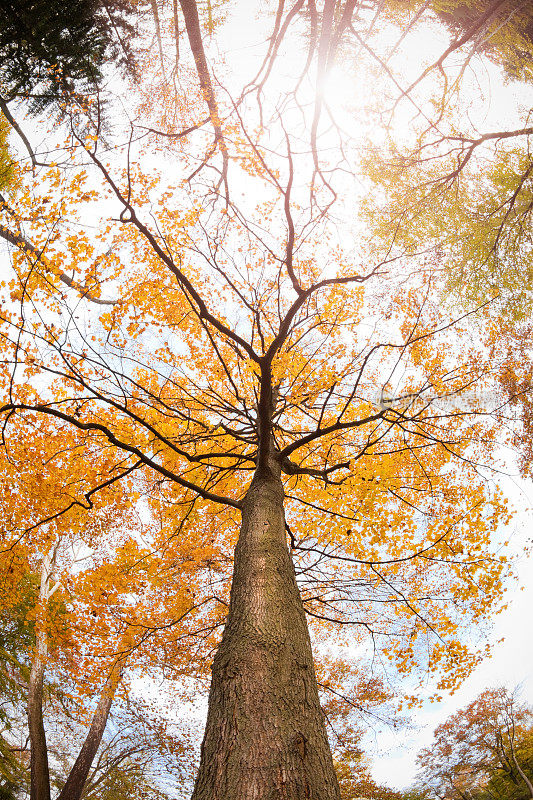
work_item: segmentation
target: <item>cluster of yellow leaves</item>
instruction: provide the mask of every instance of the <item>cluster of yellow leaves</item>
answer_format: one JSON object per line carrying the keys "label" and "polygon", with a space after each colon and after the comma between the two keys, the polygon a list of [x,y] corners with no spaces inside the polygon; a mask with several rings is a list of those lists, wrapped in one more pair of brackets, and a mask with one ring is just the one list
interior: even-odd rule
{"label": "cluster of yellow leaves", "polygon": [[[141,667],[146,676],[152,671],[175,677],[182,673],[204,677],[215,634],[223,618],[227,588],[224,583],[213,592],[205,576],[226,577],[228,555],[216,539],[216,522],[188,506],[188,518],[177,534],[174,514],[168,514],[161,496],[158,518],[149,516],[141,497],[152,498],[154,483],[141,475],[109,485],[93,495],[90,508],[87,496],[91,489],[123,469],[114,452],[95,436],[90,440],[32,414],[24,414],[6,434],[0,456],[2,529],[0,535],[0,603],[4,614],[22,605],[26,610],[26,625],[30,628],[37,622],[46,631],[50,675],[62,675],[62,689],[80,704],[95,694],[117,659],[124,659],[131,675]],[[58,553],[49,584],[55,591],[45,608],[38,607],[38,586],[43,558],[55,549]],[[34,583],[32,599],[28,595],[28,579]],[[135,503],[135,491],[141,499]]]}
{"label": "cluster of yellow leaves", "polygon": [[438,150],[425,163],[414,156],[411,162],[396,155],[386,167],[382,165],[376,177],[387,189],[388,196],[387,207],[369,211],[369,220],[374,230],[386,240],[394,229],[395,245],[407,255],[430,252],[434,268],[444,273],[445,287],[459,298],[464,308],[496,299],[507,315],[522,317],[530,310],[533,272],[529,242],[532,189],[529,152],[520,148],[484,148],[456,175],[458,163],[466,156],[467,148],[458,145],[453,156],[438,156]]}

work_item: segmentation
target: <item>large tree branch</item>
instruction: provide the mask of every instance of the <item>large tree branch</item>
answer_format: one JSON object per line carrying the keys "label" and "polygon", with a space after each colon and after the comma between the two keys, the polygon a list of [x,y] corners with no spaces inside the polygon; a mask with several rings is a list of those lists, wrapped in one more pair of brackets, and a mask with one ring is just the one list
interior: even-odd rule
{"label": "large tree branch", "polygon": [[286,457],[281,462],[281,468],[284,473],[288,475],[301,475],[306,474],[315,477],[323,479],[326,483],[330,483],[328,476],[332,473],[340,469],[350,469],[350,461],[347,461],[324,468],[323,469],[299,466]]}
{"label": "large tree branch", "polygon": [[184,18],[189,42],[194,59],[202,91],[209,110],[212,124],[215,131],[215,138],[223,158],[223,179],[227,189],[227,173],[229,158],[228,152],[222,129],[218,107],[205,54],[197,7],[195,0],[180,0],[180,4]]}
{"label": "large tree branch", "polygon": [[172,481],[183,487],[192,491],[201,497],[210,501],[240,509],[242,502],[215,494],[191,482],[160,464],[148,456],[135,446],[122,441],[113,434],[111,430],[101,423],[85,423],[75,417],[43,404],[30,405],[26,404],[6,404],[0,407],[0,413],[16,411],[32,411],[51,415],[64,421],[83,431],[92,431],[101,433],[116,447],[126,452],[136,455],[140,462]]}
{"label": "large tree branch", "polygon": [[7,120],[16,132],[22,141],[30,157],[33,167],[44,166],[44,165],[37,161],[35,154],[28,139],[19,125],[12,115],[8,106],[4,98],[0,97],[0,107]]}
{"label": "large tree branch", "polygon": [[177,132],[162,131],[158,129],[142,125],[137,125],[136,127],[147,132],[170,139],[174,140],[186,137],[191,133],[197,130],[199,130],[211,120],[208,117],[196,124]]}
{"label": "large tree branch", "polygon": [[[190,463],[204,463],[211,458],[232,458],[251,461],[251,458],[240,454],[214,453],[192,454],[174,444],[172,440],[160,434],[158,430],[140,415],[128,407],[127,403],[120,403],[100,392],[86,380],[82,373],[70,362],[65,354],[60,349],[60,355],[66,365],[68,372],[66,374],[59,370],[54,370],[43,365],[42,369],[46,372],[66,378],[75,382],[85,390],[91,393],[95,399],[110,406],[131,419],[140,426],[146,429],[153,437]],[[144,386],[136,381],[132,381],[133,385],[137,388],[147,391]],[[154,400],[156,396],[147,392]]]}
{"label": "large tree branch", "polygon": [[375,414],[354,421],[338,422],[315,430],[288,445],[280,452],[279,456],[282,462],[291,455],[294,451],[307,444],[329,434],[337,431],[355,429],[384,418],[385,410],[381,410]]}

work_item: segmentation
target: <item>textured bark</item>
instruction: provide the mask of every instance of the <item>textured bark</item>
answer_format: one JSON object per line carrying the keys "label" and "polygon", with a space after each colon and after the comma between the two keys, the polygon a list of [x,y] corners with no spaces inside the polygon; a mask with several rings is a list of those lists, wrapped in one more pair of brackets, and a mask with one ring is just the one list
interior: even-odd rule
{"label": "textured bark", "polygon": [[41,570],[40,587],[35,630],[36,634],[36,641],[30,671],[27,704],[27,710],[30,744],[30,800],[50,800],[50,784],[46,737],[43,719],[43,686],[47,654],[46,611],[49,599],[51,595],[50,582],[54,568],[57,545],[43,559]]}
{"label": "textured bark", "polygon": [[244,501],[242,527],[235,553],[234,572],[228,618],[220,646],[214,660],[207,724],[193,800],[339,800],[340,795],[326,734],[324,717],[320,707],[307,624],[286,540],[283,506],[283,489],[279,476],[255,477]]}
{"label": "textured bark", "polygon": [[46,738],[42,713],[43,687],[46,653],[46,641],[43,633],[37,633],[36,652],[35,652],[30,672],[27,707],[30,741],[30,771],[31,777],[30,800],[50,800],[50,785]]}
{"label": "textured bark", "polygon": [[111,675],[103,689],[92,719],[91,725],[83,745],[57,800],[80,800],[92,763],[100,745],[121,673],[121,663],[116,663]]}

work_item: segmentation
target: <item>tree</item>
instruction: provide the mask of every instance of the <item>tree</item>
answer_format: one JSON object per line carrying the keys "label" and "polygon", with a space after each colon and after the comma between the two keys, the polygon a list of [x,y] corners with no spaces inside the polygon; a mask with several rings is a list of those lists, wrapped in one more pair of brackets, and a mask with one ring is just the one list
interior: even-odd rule
{"label": "tree", "polygon": [[[373,147],[369,157],[375,164],[369,168],[380,187],[380,208],[372,208],[372,223],[392,248],[392,252],[433,252],[448,276],[447,287],[465,308],[495,298],[514,319],[530,314],[531,268],[529,237],[531,214],[530,101],[533,56],[531,36],[532,22],[530,5],[512,0],[432,4],[430,8],[456,35],[439,58],[429,57],[427,66],[390,101],[389,128],[391,135],[384,149]],[[509,87],[521,100],[505,120],[494,114],[498,101],[492,97],[491,81],[499,81],[495,68],[483,80],[475,66],[482,52],[506,70]],[[391,13],[399,15],[405,26],[427,25],[428,6],[408,3],[392,4]],[[394,133],[408,107],[413,116],[410,134],[399,139]],[[471,113],[469,97],[476,81],[482,89],[481,103]],[[424,104],[429,94],[434,114]]]}
{"label": "tree", "polygon": [[[185,540],[159,549],[156,537],[141,529],[127,506],[131,489],[124,474],[120,483],[112,478],[106,487],[94,487],[94,475],[79,458],[79,444],[52,423],[38,433],[29,419],[26,428],[20,426],[15,439],[5,438],[0,467],[2,486],[2,552],[0,560],[0,610],[4,624],[2,643],[7,682],[5,751],[13,756],[13,767],[6,776],[24,787],[31,755],[31,796],[50,796],[50,785],[61,798],[79,798],[96,783],[102,793],[108,784],[116,790],[129,773],[136,774],[140,787],[149,771],[139,754],[154,762],[155,753],[178,747],[165,733],[165,726],[154,718],[150,739],[150,715],[145,712],[144,732],[122,711],[123,728],[131,727],[128,746],[114,743],[112,759],[109,746],[97,757],[97,781],[91,763],[106,741],[104,734],[114,701],[129,698],[128,708],[135,708],[134,697],[129,697],[128,685],[141,663],[145,677],[163,672],[175,682],[186,664],[188,677],[194,667],[201,674],[203,649],[212,646],[210,635],[220,619],[203,579],[202,559],[217,552],[198,538],[192,549]],[[196,636],[196,655],[182,645],[199,626],[202,637]],[[102,466],[108,454],[92,450],[92,467]],[[73,496],[73,486],[81,491],[82,501]],[[68,485],[61,484],[59,476],[69,474]],[[64,730],[68,746],[60,744]],[[175,686],[176,696],[184,692]]]}
{"label": "tree", "polygon": [[[3,0],[0,4],[0,107],[2,115],[19,137],[35,165],[37,159],[23,130],[15,118],[13,106],[25,101],[27,112],[38,114],[53,109],[57,115],[62,116],[70,104],[78,102],[87,103],[98,94],[105,65],[112,61],[121,69],[133,75],[136,69],[131,42],[134,30],[131,20],[134,7],[129,0],[52,0],[48,3],[43,0]],[[0,169],[4,168],[5,157],[0,158]],[[0,176],[0,190],[5,184]]]}
{"label": "tree", "polygon": [[[433,794],[439,796],[464,798],[475,797],[494,797],[491,789],[502,786],[501,775],[506,788],[502,797],[517,796],[529,798],[533,796],[533,785],[531,781],[531,720],[531,709],[517,702],[515,697],[503,688],[486,690],[465,708],[457,712],[435,730],[433,745],[420,753],[419,759],[425,784],[431,788]],[[523,757],[528,750],[530,756]],[[502,796],[498,791],[497,798]]]}
{"label": "tree", "polygon": [[[286,13],[281,2],[258,77],[245,76],[234,91],[231,77],[214,79],[196,3],[180,0],[180,10],[191,53],[172,92],[163,92],[157,59],[147,58],[142,97],[127,123],[119,114],[102,147],[97,106],[72,108],[62,164],[20,171],[17,186],[3,202],[0,233],[13,248],[13,274],[3,319],[4,435],[18,441],[25,424],[42,432],[51,421],[76,443],[67,448],[87,470],[80,480],[62,479],[76,499],[57,508],[58,518],[67,519],[73,507],[124,479],[138,497],[139,509],[165,522],[157,548],[165,553],[174,540],[196,544],[207,534],[224,555],[237,539],[226,624],[213,662],[209,710],[194,798],[339,798],[339,789],[320,705],[305,611],[319,639],[338,626],[341,640],[365,640],[405,674],[421,662],[446,688],[463,679],[481,655],[463,641],[464,627],[482,623],[500,604],[506,558],[492,549],[491,531],[509,519],[505,501],[480,475],[479,464],[489,464],[498,422],[461,402],[474,386],[490,386],[491,370],[483,350],[463,346],[466,323],[439,306],[439,276],[432,263],[401,262],[350,227],[348,209],[356,201],[357,176],[351,144],[327,125],[324,86],[340,46],[356,26],[373,26],[350,2],[309,6],[309,36],[289,88],[281,56],[301,5]],[[180,171],[175,183],[155,159],[163,153]],[[161,36],[176,36],[174,13],[160,22]],[[126,569],[119,603],[128,608]],[[334,202],[347,236],[337,234]],[[169,590],[163,590],[157,613],[169,603]],[[100,602],[97,614],[106,621],[106,602]],[[105,585],[104,566],[93,575]]]}
{"label": "tree", "polygon": [[[90,771],[81,796],[85,799],[130,797],[133,790],[146,800],[160,800],[169,796],[163,789],[168,782],[173,754],[184,750],[184,736],[168,733],[165,726],[153,710],[130,695],[125,701],[115,703],[115,710],[110,714],[112,732],[108,731],[103,735],[96,760]],[[28,773],[30,750],[24,722],[29,670],[26,663],[32,629],[28,623],[36,592],[35,581],[29,581],[26,604],[13,606],[8,610],[5,602],[1,616],[3,629],[0,654],[0,673],[2,704],[0,711],[2,727],[0,734],[0,796],[5,800],[18,800],[30,796],[30,781]],[[80,722],[79,706],[72,694],[73,682],[55,668],[49,663],[43,689],[44,717],[54,720],[48,729],[47,746],[52,788],[61,793],[75,760],[79,740],[87,737],[86,725]],[[161,763],[166,765],[165,776],[160,774]]]}
{"label": "tree", "polygon": [[[472,2],[460,0],[441,6],[434,4],[433,8],[440,19],[444,21],[457,38],[467,35],[475,46],[476,50],[485,53],[497,63],[502,63],[509,76],[531,79],[532,75],[533,39],[533,17],[530,6],[516,0],[505,2],[494,2],[490,0],[480,0]],[[476,28],[474,36],[468,33]]]}
{"label": "tree", "polygon": [[[515,431],[509,440],[515,447],[520,468],[529,476],[531,469],[531,359],[527,347],[532,293],[531,230],[532,208],[530,98],[532,54],[531,45],[531,8],[527,3],[503,2],[455,2],[431,5],[433,12],[450,27],[456,37],[437,59],[430,54],[427,65],[410,81],[397,87],[402,91],[390,101],[388,122],[391,135],[385,147],[372,147],[366,159],[378,190],[369,196],[367,222],[393,255],[431,256],[443,274],[443,299],[467,313],[479,306],[492,307],[487,324],[476,324],[472,334],[484,338],[499,376],[499,388],[487,399],[490,409],[507,402],[515,410],[502,413],[502,425]],[[491,97],[503,70],[509,90],[520,99],[515,109],[502,119],[497,112],[499,99]],[[427,6],[399,3],[391,12],[407,26],[427,25]],[[408,106],[413,114],[411,130],[399,138],[394,134]],[[500,72],[486,64],[488,77],[474,68],[483,53],[500,68]],[[484,99],[479,108],[469,107],[474,82],[478,82]],[[430,95],[433,113],[425,100]]]}
{"label": "tree", "polygon": [[[26,648],[31,640],[31,627],[24,625],[27,614],[27,609],[34,599],[35,585],[31,579],[24,581],[14,603],[6,604],[6,598],[2,596],[2,612],[0,616],[2,627],[0,638],[0,695],[2,699],[0,707],[0,797],[4,800],[16,800],[16,793],[25,782],[26,764],[15,736],[20,718],[23,714],[23,683],[27,682],[28,672],[24,657]],[[4,584],[8,592],[11,588],[7,580]]]}
{"label": "tree", "polygon": [[54,0],[46,3],[41,0],[26,0],[16,3],[11,0],[3,0],[1,6],[0,40],[2,96],[5,104],[22,99],[28,101],[30,109],[35,112],[41,111],[53,104],[60,104],[74,94],[81,96],[94,95],[102,78],[103,66],[110,57],[129,70],[133,69],[131,38],[134,30],[130,21],[133,5],[127,0],[77,0],[68,3],[63,0]]}

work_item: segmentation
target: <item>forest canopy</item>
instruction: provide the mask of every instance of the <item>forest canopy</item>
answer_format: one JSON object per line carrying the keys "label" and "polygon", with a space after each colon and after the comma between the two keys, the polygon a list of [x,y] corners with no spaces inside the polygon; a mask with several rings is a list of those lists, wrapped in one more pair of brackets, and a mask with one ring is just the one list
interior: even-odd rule
{"label": "forest canopy", "polygon": [[[513,448],[529,474],[531,374],[527,329],[531,302],[531,176],[529,111],[522,100],[515,105],[516,125],[493,127],[489,100],[471,93],[487,67],[518,80],[526,99],[529,79],[526,5],[509,0],[478,4],[365,3],[331,0],[242,6],[235,2],[79,3],[79,13],[53,2],[37,15],[35,2],[23,5],[32,26],[12,10],[0,27],[6,171],[0,197],[0,234],[6,245],[1,318],[0,610],[7,634],[0,642],[0,680],[5,681],[4,792],[36,800],[126,796],[136,784],[147,797],[332,799],[388,793],[369,776],[361,742],[369,718],[398,722],[427,680],[435,697],[458,686],[490,650],[486,635],[513,572],[506,547],[512,511],[497,478]],[[199,765],[195,702],[209,688],[207,721]]]}

